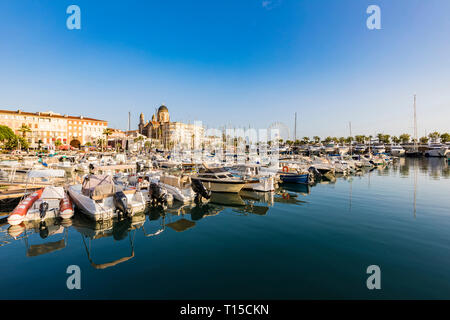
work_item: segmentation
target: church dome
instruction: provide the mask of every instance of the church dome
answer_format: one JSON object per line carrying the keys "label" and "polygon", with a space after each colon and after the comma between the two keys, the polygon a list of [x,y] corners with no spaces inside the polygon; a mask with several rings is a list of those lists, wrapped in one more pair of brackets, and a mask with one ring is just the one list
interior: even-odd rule
{"label": "church dome", "polygon": [[158,113],[163,112],[168,112],[168,110],[166,106],[165,105],[161,105],[158,110]]}
{"label": "church dome", "polygon": [[158,122],[169,122],[170,120],[169,112],[166,106],[162,105],[158,108],[157,115]]}

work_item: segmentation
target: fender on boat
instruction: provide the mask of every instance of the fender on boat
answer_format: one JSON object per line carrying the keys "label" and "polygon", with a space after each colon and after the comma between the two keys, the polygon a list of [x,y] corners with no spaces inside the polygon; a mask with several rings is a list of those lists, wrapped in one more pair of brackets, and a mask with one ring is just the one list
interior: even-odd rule
{"label": "fender on boat", "polygon": [[60,217],[64,219],[68,219],[72,217],[74,213],[73,208],[73,204],[70,198],[66,193],[65,196],[60,202]]}
{"label": "fender on boat", "polygon": [[8,223],[11,225],[17,225],[21,223],[24,219],[28,211],[35,201],[39,199],[41,196],[44,189],[43,188],[41,189],[36,191],[29,195],[20,202],[9,216],[8,219]]}

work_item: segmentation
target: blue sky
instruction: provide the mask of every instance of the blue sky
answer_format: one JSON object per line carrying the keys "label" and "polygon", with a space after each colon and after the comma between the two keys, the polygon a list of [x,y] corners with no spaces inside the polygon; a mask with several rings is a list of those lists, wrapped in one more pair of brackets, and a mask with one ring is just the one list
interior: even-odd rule
{"label": "blue sky", "polygon": [[[293,137],[294,112],[298,113],[297,136],[345,136],[349,135],[348,122],[352,122],[353,135],[364,134],[412,132],[412,95],[417,94],[419,136],[433,130],[450,131],[450,1],[442,0],[302,0],[157,1],[43,0],[1,0],[0,8],[0,108],[31,111],[51,110],[55,112],[89,116],[108,120],[111,127],[127,128],[128,111],[132,112],[132,126],[136,127],[139,113],[143,111],[147,119],[161,103],[167,104],[173,121],[188,121],[201,120],[211,128],[227,125],[264,128],[276,121],[286,123],[290,128]],[[82,30],[67,30],[66,25],[66,7],[76,3],[81,9]],[[366,9],[371,3],[381,7],[381,30],[367,30],[366,25]]]}

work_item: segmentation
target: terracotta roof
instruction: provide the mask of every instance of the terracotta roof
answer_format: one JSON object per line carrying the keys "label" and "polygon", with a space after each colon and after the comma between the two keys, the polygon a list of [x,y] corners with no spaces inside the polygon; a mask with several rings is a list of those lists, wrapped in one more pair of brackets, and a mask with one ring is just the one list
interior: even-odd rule
{"label": "terracotta roof", "polygon": [[4,110],[0,109],[0,113],[16,114],[33,116],[37,116],[55,118],[75,119],[82,120],[93,121],[108,122],[104,120],[103,120],[86,117],[78,116],[67,116],[45,112],[38,112],[34,113],[30,112],[26,112],[19,110],[14,111],[10,110]]}

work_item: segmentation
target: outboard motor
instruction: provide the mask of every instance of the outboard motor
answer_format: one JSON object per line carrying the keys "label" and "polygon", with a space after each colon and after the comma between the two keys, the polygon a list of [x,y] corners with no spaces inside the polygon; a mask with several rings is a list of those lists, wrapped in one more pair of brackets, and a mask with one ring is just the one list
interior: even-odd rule
{"label": "outboard motor", "polygon": [[140,162],[136,162],[136,173],[143,172],[144,170],[144,163]]}
{"label": "outboard motor", "polygon": [[209,199],[211,196],[211,192],[206,189],[201,181],[197,179],[191,179],[191,186],[192,190],[196,193],[195,203],[200,203],[203,197],[207,199]]}
{"label": "outboard motor", "polygon": [[117,211],[118,211],[125,215],[129,215],[130,213],[130,211],[128,207],[128,200],[126,196],[123,191],[119,191],[115,193],[114,192],[113,201],[113,202]]}
{"label": "outboard motor", "polygon": [[48,210],[49,206],[49,204],[45,201],[41,203],[39,207],[40,217],[42,219],[44,219]]}
{"label": "outboard motor", "polygon": [[150,191],[150,197],[153,205],[160,203],[161,204],[166,204],[167,202],[167,190],[161,187],[157,184],[152,182],[149,187]]}
{"label": "outboard motor", "polygon": [[315,167],[311,166],[308,170],[310,174],[311,177],[312,175],[315,179],[319,179],[323,176],[322,175]]}

